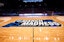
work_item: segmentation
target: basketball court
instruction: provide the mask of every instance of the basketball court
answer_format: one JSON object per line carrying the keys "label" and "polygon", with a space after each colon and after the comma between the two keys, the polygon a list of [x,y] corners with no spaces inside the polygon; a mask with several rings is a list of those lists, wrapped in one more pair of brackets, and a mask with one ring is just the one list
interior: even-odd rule
{"label": "basketball court", "polygon": [[[34,17],[26,17],[16,16],[12,16],[10,17],[0,17],[0,41],[3,42],[64,42],[64,18],[63,20],[64,16],[48,16]],[[26,27],[21,27],[18,26],[14,27],[16,26],[11,27],[13,26],[9,27],[1,27],[5,25],[13,22],[17,20],[52,20],[61,24],[61,26],[57,27],[41,27],[43,26],[39,27],[28,27],[30,26]]]}

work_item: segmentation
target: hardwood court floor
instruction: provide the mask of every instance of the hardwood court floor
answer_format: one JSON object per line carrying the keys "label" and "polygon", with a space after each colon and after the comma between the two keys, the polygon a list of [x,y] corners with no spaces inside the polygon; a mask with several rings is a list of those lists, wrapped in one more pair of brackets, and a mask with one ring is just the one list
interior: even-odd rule
{"label": "hardwood court floor", "polygon": [[[0,17],[0,42],[64,42],[64,16],[49,16],[35,17],[22,17],[14,16],[16,17],[11,16],[13,17]],[[59,27],[1,27],[9,23],[14,22],[17,20],[46,20],[47,19],[54,20],[54,21],[59,23],[63,26]],[[2,20],[3,20],[3,21],[2,22]]]}

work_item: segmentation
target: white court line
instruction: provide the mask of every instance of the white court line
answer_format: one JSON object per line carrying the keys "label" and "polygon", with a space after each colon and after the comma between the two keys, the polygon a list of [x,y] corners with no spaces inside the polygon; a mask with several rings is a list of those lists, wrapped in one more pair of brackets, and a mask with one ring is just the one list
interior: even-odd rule
{"label": "white court line", "polygon": [[2,20],[4,21],[0,23],[1,24],[10,20],[11,20],[11,17],[0,17],[1,21]]}
{"label": "white court line", "polygon": [[64,16],[59,16],[55,18],[59,20],[61,21],[64,21]]}

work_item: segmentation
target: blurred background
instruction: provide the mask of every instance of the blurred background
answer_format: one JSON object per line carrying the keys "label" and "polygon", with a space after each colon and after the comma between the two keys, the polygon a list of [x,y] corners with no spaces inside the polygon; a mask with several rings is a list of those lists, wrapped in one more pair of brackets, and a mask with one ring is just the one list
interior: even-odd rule
{"label": "blurred background", "polygon": [[48,13],[46,14],[51,15],[53,12],[53,15],[62,15],[63,17],[64,13],[64,1],[62,0],[0,0],[0,16],[8,16],[6,15],[11,16],[18,16],[19,14],[30,13]]}

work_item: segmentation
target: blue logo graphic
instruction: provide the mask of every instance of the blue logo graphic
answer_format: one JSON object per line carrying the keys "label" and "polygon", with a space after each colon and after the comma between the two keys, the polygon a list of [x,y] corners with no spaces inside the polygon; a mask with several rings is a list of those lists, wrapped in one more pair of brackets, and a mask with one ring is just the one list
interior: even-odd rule
{"label": "blue logo graphic", "polygon": [[18,20],[12,23],[10,23],[2,27],[58,27],[59,26],[60,27],[62,25],[52,20]]}

